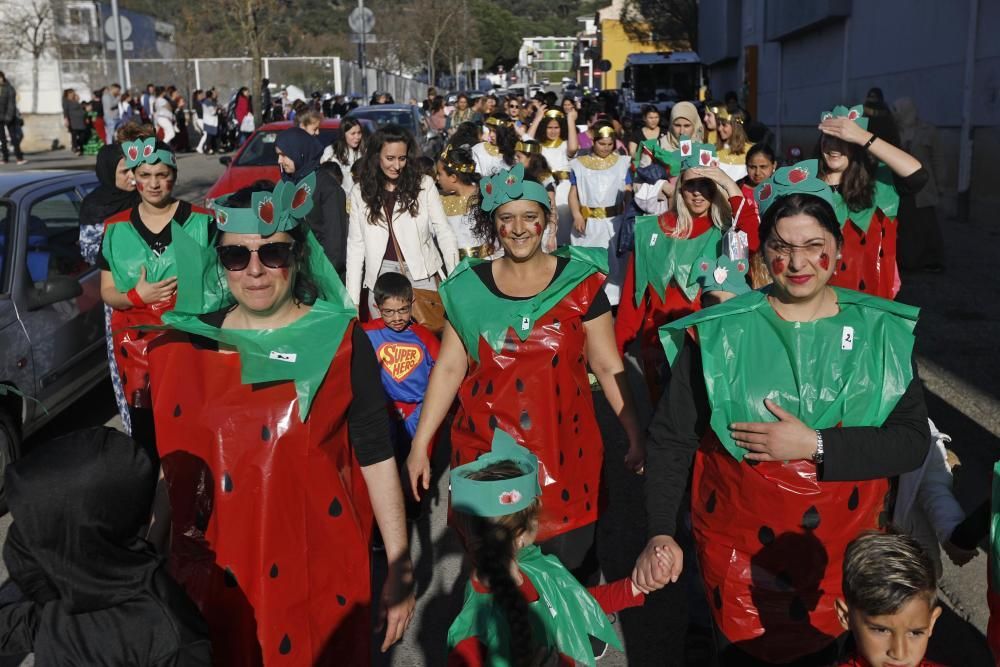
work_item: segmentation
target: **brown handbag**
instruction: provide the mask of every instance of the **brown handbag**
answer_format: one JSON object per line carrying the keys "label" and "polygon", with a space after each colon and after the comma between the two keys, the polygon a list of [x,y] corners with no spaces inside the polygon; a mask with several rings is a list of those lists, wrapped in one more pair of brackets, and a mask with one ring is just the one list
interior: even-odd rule
{"label": "brown handbag", "polygon": [[[444,306],[438,290],[420,289],[413,287],[414,298],[412,308],[412,318],[423,326],[439,336],[443,333],[446,318]],[[404,257],[394,234],[391,221],[387,221],[390,239],[394,247],[395,253],[403,274],[409,278]],[[432,279],[439,284],[439,278],[435,274]]]}

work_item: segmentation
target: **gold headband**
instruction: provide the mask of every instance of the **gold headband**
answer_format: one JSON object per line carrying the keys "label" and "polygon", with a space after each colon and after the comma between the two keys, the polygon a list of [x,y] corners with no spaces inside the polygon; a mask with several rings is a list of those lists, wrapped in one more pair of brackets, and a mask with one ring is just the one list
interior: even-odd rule
{"label": "gold headband", "polygon": [[455,172],[464,173],[473,173],[476,168],[475,162],[467,163],[458,163],[452,160],[450,156],[451,146],[449,143],[445,148],[439,158],[445,167]]}
{"label": "gold headband", "polygon": [[515,145],[515,150],[525,154],[541,154],[541,144],[536,141],[526,141],[518,140]]}
{"label": "gold headband", "polygon": [[514,121],[504,120],[491,116],[484,121],[486,125],[490,126],[499,127],[514,127]]}
{"label": "gold headband", "polygon": [[561,110],[557,109],[550,109],[545,112],[544,115],[546,118],[553,119],[561,119],[565,118],[565,114]]}
{"label": "gold headband", "polygon": [[597,130],[596,134],[602,138],[611,138],[615,137],[615,131],[613,127],[609,126],[604,126]]}

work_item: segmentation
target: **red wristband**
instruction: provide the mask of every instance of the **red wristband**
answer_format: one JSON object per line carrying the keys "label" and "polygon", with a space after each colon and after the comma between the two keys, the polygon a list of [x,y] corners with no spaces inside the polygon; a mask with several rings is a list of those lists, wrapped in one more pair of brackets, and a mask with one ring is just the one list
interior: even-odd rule
{"label": "red wristband", "polygon": [[126,294],[127,298],[134,306],[138,307],[142,307],[146,305],[142,298],[139,294],[135,288],[129,290]]}

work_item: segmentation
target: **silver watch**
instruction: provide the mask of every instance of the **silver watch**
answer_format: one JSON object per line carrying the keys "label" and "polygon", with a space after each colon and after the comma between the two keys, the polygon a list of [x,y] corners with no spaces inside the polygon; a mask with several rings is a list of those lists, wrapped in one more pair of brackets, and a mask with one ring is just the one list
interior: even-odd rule
{"label": "silver watch", "polygon": [[815,430],[816,436],[816,450],[812,457],[812,461],[817,465],[822,464],[824,457],[824,443],[823,436],[820,430]]}

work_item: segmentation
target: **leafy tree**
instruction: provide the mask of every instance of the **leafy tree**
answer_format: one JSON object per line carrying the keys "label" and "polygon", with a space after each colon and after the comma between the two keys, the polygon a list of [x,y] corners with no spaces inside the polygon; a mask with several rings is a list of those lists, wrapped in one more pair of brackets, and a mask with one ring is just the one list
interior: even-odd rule
{"label": "leafy tree", "polygon": [[635,39],[640,40],[652,39],[657,43],[665,45],[671,43],[684,42],[693,49],[697,50],[698,32],[698,0],[626,0],[620,19],[626,32]]}

